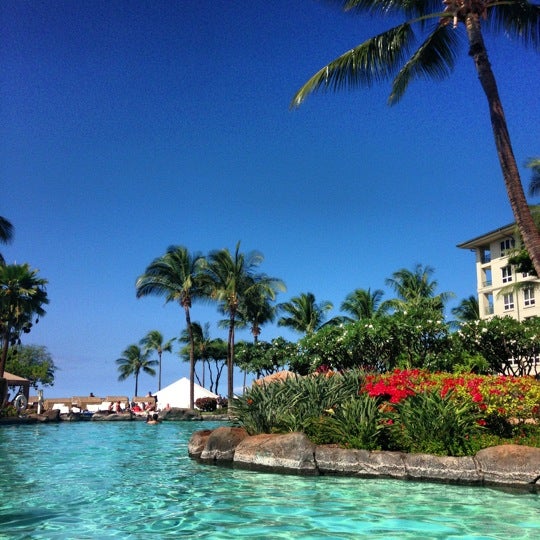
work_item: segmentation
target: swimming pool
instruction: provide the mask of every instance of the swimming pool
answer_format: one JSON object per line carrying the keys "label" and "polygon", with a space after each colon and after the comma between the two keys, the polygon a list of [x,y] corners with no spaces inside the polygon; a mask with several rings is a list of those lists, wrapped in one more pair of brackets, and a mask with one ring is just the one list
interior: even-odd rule
{"label": "swimming pool", "polygon": [[540,496],[529,493],[509,493],[492,489],[375,479],[282,476],[198,464],[187,457],[187,443],[193,430],[213,427],[217,424],[193,422],[166,422],[157,426],[149,426],[142,422],[83,422],[0,427],[0,539],[125,539],[162,538],[227,539],[238,538],[261,539],[476,539],[540,539]]}

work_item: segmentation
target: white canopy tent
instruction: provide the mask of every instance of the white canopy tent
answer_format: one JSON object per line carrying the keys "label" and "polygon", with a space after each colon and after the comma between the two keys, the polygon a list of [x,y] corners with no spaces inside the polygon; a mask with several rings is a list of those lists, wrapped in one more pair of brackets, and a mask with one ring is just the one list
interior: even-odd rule
{"label": "white canopy tent", "polygon": [[[167,406],[186,409],[189,408],[190,390],[190,382],[188,378],[184,377],[155,393],[154,394],[157,398],[159,410],[165,409]],[[206,397],[217,398],[220,397],[201,386],[195,383],[194,386],[194,400]]]}

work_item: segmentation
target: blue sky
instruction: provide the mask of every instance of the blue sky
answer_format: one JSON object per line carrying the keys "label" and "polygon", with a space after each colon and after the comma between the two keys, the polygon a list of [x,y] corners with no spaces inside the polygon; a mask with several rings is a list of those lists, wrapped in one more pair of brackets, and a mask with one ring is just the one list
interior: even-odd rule
{"label": "blue sky", "polygon": [[[388,83],[365,90],[311,96],[299,110],[288,109],[294,93],[318,68],[391,24],[387,21],[343,13],[328,3],[312,0],[101,1],[21,1],[0,3],[1,37],[0,213],[15,225],[15,242],[1,248],[7,262],[27,262],[49,281],[47,314],[24,341],[47,346],[59,368],[54,387],[45,391],[46,396],[133,394],[134,380],[118,382],[115,362],[125,347],[155,328],[171,339],[184,328],[184,312],[158,298],[135,299],[134,282],[149,263],[174,243],[202,252],[241,244],[242,251],[259,250],[265,256],[261,271],[284,280],[288,289],[280,301],[307,291],[334,303],[333,317],[347,294],[356,288],[385,288],[385,281],[394,271],[421,263],[434,267],[440,291],[454,291],[457,302],[475,292],[474,254],[455,248],[458,243],[513,221],[497,160],[485,99],[464,45],[455,73],[443,82],[415,81],[397,106],[387,107]],[[485,36],[505,109],[518,164],[540,153],[539,55],[503,37]],[[175,355],[164,355],[163,386],[187,374],[187,366]],[[192,320],[212,323],[211,336],[227,337],[217,326],[218,314],[213,306],[194,305]],[[265,327],[261,339],[293,335],[278,327]],[[157,379],[141,376],[140,389],[157,391]]]}

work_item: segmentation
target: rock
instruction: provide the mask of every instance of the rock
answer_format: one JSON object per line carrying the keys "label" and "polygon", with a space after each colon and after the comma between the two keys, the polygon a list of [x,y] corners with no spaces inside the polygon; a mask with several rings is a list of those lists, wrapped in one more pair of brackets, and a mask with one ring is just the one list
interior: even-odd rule
{"label": "rock", "polygon": [[535,484],[540,485],[540,448],[529,447],[517,445],[501,445],[484,449],[478,452],[475,457],[479,469],[486,484],[511,485]]}
{"label": "rock", "polygon": [[426,479],[451,483],[470,484],[482,483],[482,477],[477,468],[474,457],[471,456],[459,457],[430,455],[428,454],[403,454],[403,459],[407,477],[414,480],[421,480]]}
{"label": "rock", "polygon": [[173,408],[163,410],[159,414],[160,418],[166,420],[181,421],[185,421],[202,420],[202,416],[200,412],[194,409],[185,409],[177,408],[173,407]]}
{"label": "rock", "polygon": [[41,416],[43,416],[47,418],[49,422],[59,422],[60,420],[60,411],[57,409],[53,409],[51,410],[47,410],[43,412]]}
{"label": "rock", "polygon": [[201,454],[205,447],[212,430],[207,429],[203,430],[197,431],[192,434],[188,443],[188,455],[193,458],[200,458]]}
{"label": "rock", "polygon": [[244,438],[236,448],[234,455],[234,464],[250,468],[278,471],[284,471],[305,474],[318,474],[315,462],[315,445],[302,433],[296,433],[270,435],[264,434]]}
{"label": "rock", "polygon": [[399,452],[372,452],[367,450],[355,449],[346,449],[330,445],[322,445],[316,447],[315,454],[315,458],[318,469],[323,474],[342,474],[359,476],[364,477],[378,477],[407,478],[407,473],[403,460],[403,454]]}
{"label": "rock", "polygon": [[133,419],[131,413],[95,413],[90,420],[95,421],[130,421]]}
{"label": "rock", "polygon": [[237,447],[248,435],[245,429],[233,427],[220,427],[210,432],[204,448],[200,455],[200,460],[211,461],[232,461]]}

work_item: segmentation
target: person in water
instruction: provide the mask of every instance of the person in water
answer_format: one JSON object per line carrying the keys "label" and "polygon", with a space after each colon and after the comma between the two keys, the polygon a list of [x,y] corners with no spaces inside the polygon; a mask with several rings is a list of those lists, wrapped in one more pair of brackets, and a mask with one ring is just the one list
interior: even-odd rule
{"label": "person in water", "polygon": [[155,413],[151,416],[149,415],[146,422],[148,424],[152,424],[154,425],[159,423],[158,413]]}

